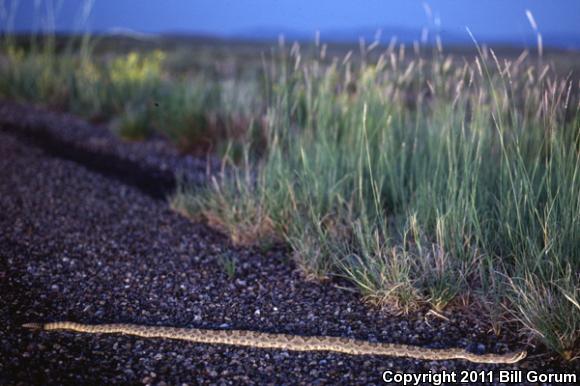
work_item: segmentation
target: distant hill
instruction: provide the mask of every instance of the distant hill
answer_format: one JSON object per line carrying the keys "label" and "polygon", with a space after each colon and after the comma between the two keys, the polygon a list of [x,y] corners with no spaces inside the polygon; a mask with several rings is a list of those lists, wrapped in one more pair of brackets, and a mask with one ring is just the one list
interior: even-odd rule
{"label": "distant hill", "polygon": [[[320,30],[321,42],[348,43],[358,42],[361,37],[367,42],[373,42],[380,30],[380,42],[387,44],[394,36],[398,42],[410,44],[416,41],[434,45],[437,33],[430,29],[425,36],[422,29],[385,27],[381,28],[333,29]],[[235,39],[266,41],[276,40],[282,34],[287,41],[297,41],[312,42],[315,38],[315,31],[303,31],[269,27],[248,29],[223,37]],[[537,45],[536,35],[531,31],[514,37],[487,35],[476,35],[476,39],[481,43],[507,45],[517,47],[533,48]],[[576,35],[566,35],[548,34],[542,35],[544,46],[563,49],[580,50],[580,32]],[[463,46],[467,45],[472,46],[473,42],[466,30],[459,30],[448,31],[444,29],[438,33],[444,45]]]}

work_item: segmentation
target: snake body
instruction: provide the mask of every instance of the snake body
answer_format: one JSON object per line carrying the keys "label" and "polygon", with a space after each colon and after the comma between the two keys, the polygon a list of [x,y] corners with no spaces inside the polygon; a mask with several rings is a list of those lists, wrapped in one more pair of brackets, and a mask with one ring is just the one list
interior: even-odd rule
{"label": "snake body", "polygon": [[182,340],[198,343],[243,346],[257,348],[278,349],[294,351],[328,351],[354,355],[378,355],[396,357],[405,357],[424,360],[442,360],[461,359],[477,363],[498,364],[511,364],[520,361],[528,355],[525,351],[503,354],[491,354],[477,355],[464,350],[455,348],[447,349],[433,349],[399,344],[377,343],[347,338],[320,336],[313,336],[307,337],[294,335],[278,334],[239,330],[209,330],[203,329],[149,326],[129,324],[109,324],[91,325],[64,321],[44,324],[36,323],[27,323],[22,327],[44,330],[65,330],[82,333],[97,334],[124,334],[138,336],[146,338],[160,338]]}

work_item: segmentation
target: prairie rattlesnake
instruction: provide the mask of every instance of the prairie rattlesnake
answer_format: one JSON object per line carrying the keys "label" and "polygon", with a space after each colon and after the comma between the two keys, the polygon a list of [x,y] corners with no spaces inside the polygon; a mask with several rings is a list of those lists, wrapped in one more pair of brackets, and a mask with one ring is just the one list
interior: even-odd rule
{"label": "prairie rattlesnake", "polygon": [[298,351],[331,351],[354,355],[380,355],[398,357],[406,357],[425,360],[438,360],[461,359],[473,362],[495,364],[499,363],[506,364],[516,363],[527,356],[525,351],[503,354],[491,354],[477,355],[461,349],[435,349],[397,344],[381,343],[375,343],[347,338],[313,336],[309,337],[238,330],[210,330],[189,328],[162,327],[127,324],[112,324],[92,325],[69,322],[41,323],[27,323],[22,326],[33,329],[50,330],[65,330],[90,334],[117,333],[132,335],[148,338],[159,338],[183,340],[199,343],[212,344],[219,344]]}

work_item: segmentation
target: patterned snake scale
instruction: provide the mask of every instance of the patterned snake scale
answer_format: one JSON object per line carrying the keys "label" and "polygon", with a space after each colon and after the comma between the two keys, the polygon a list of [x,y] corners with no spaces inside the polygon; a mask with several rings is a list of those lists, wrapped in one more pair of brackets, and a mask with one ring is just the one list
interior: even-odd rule
{"label": "patterned snake scale", "polygon": [[218,344],[297,351],[329,351],[355,355],[381,355],[395,357],[406,357],[424,360],[440,360],[461,359],[477,363],[500,364],[511,364],[520,361],[528,355],[525,351],[503,354],[493,354],[477,355],[461,349],[435,349],[397,344],[381,343],[375,343],[347,338],[329,337],[309,337],[238,330],[212,330],[189,328],[159,327],[128,324],[112,324],[90,325],[64,321],[44,324],[36,323],[27,323],[22,326],[26,328],[45,330],[66,330],[76,332],[94,334],[122,334],[133,335],[148,338],[159,338],[183,340],[199,343],[212,344]]}

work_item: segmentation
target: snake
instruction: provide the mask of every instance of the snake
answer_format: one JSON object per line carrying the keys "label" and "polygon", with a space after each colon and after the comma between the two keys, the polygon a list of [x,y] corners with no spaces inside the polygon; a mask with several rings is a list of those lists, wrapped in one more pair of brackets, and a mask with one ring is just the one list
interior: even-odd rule
{"label": "snake", "polygon": [[181,340],[204,344],[230,345],[257,348],[307,352],[314,351],[334,352],[352,355],[373,355],[395,357],[404,357],[413,359],[434,361],[441,360],[464,360],[477,363],[496,364],[512,364],[518,362],[526,357],[527,351],[499,354],[490,353],[479,355],[459,348],[437,349],[399,344],[372,342],[342,337],[320,336],[305,336],[269,333],[245,330],[219,330],[154,326],[130,324],[84,324],[66,321],[47,323],[26,323],[22,327],[35,330],[53,331],[57,330],[93,334],[123,334],[137,336],[145,338],[157,338]]}

